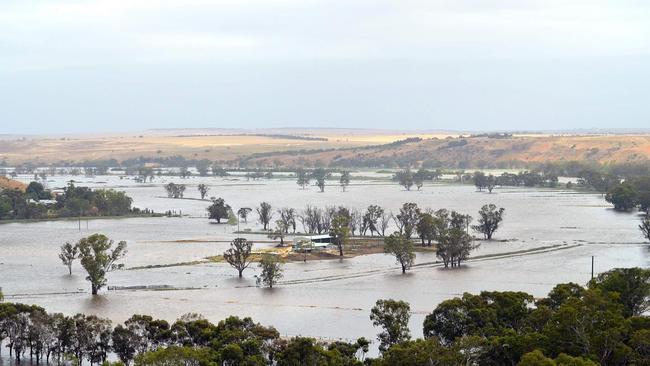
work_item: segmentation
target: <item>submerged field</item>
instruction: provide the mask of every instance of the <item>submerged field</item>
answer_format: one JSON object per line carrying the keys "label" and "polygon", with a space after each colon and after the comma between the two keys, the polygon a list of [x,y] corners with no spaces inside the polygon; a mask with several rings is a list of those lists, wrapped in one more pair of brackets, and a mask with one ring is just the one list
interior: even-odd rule
{"label": "submerged field", "polygon": [[[650,267],[650,251],[638,232],[638,215],[614,212],[600,195],[556,189],[501,188],[491,194],[475,192],[474,186],[437,183],[430,183],[421,190],[408,192],[377,174],[363,173],[377,177],[354,181],[345,193],[334,184],[319,194],[314,186],[301,191],[292,178],[248,181],[244,178],[157,178],[149,185],[113,176],[83,177],[55,176],[47,183],[52,188],[60,187],[73,178],[81,185],[125,190],[134,200],[134,206],[160,211],[182,211],[183,217],[165,218],[98,219],[82,222],[80,232],[76,220],[0,224],[0,284],[8,301],[38,304],[53,312],[98,314],[119,323],[137,312],[172,320],[185,313],[198,312],[215,321],[230,315],[250,316],[264,324],[277,326],[282,335],[304,335],[328,338],[374,337],[376,333],[367,317],[377,298],[406,299],[414,312],[411,321],[413,335],[421,335],[422,320],[440,301],[469,292],[488,290],[520,290],[539,296],[545,295],[556,283],[573,281],[582,284],[589,280],[593,255],[597,273],[616,267]],[[203,263],[206,257],[222,254],[236,234],[237,226],[211,224],[206,217],[207,201],[200,201],[196,187],[200,182],[210,186],[209,196],[223,197],[233,208],[257,206],[262,200],[271,203],[274,208],[291,207],[301,210],[308,204],[319,206],[342,205],[361,209],[375,203],[394,213],[403,202],[415,202],[422,208],[447,208],[474,215],[484,203],[493,203],[506,208],[506,218],[494,242],[483,242],[470,261],[458,270],[441,269],[433,253],[418,253],[415,267],[406,275],[401,275],[392,258],[382,254],[373,254],[344,259],[286,263],[284,280],[273,290],[257,288],[255,282],[256,267],[251,267],[240,281],[233,269],[223,263]],[[76,263],[71,277],[57,259],[59,245],[99,231],[116,240],[127,240],[129,253],[123,262],[128,269],[109,273],[109,286],[167,286],[157,290],[111,290],[92,298],[82,268]],[[187,184],[186,199],[168,199],[162,185],[171,182]],[[273,245],[263,234],[240,235],[256,242],[255,248],[267,248]],[[240,230],[260,231],[254,215],[248,223],[241,223]],[[31,178],[23,175],[20,180],[27,182]]]}

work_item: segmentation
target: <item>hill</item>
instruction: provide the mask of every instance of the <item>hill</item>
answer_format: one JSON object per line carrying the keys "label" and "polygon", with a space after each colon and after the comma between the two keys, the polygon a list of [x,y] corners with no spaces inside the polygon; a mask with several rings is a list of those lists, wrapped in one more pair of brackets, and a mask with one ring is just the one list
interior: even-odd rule
{"label": "hill", "polygon": [[317,165],[341,167],[391,167],[409,164],[413,166],[461,168],[495,168],[524,167],[541,163],[554,162],[584,161],[603,164],[614,163],[650,163],[650,135],[610,135],[588,136],[528,136],[484,135],[470,137],[448,138],[408,139],[388,144],[351,148],[294,152],[281,152],[251,155],[246,160],[246,165],[259,166],[271,165],[275,161],[279,161],[288,166],[300,165],[304,166]]}
{"label": "hill", "polygon": [[3,176],[0,176],[0,190],[5,189],[19,189],[23,191],[26,189],[27,185],[21,182],[13,180]]}

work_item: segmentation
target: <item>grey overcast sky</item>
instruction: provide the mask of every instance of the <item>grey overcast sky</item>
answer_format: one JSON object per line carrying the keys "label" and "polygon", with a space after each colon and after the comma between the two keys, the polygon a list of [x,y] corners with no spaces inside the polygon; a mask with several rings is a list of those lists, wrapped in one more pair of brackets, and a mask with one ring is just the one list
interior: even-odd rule
{"label": "grey overcast sky", "polygon": [[599,128],[650,128],[650,1],[593,0],[209,0],[1,0],[0,5],[0,133],[31,133],[117,131],[181,127],[339,127],[425,129],[495,130]]}

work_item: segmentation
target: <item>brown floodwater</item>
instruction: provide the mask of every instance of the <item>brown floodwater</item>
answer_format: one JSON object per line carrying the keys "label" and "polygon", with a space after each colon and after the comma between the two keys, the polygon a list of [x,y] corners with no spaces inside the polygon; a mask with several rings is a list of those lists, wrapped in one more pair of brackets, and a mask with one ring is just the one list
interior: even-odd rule
{"label": "brown floodwater", "polygon": [[[188,216],[180,218],[143,218],[91,220],[83,222],[81,232],[76,221],[0,224],[0,283],[7,300],[41,305],[51,312],[92,313],[121,322],[136,313],[172,320],[187,312],[200,313],[215,322],[229,315],[249,316],[263,324],[276,326],[281,334],[353,339],[362,336],[374,339],[376,332],[369,320],[370,309],[378,298],[391,298],[409,301],[413,311],[411,326],[414,336],[421,335],[422,320],[439,302],[466,292],[489,290],[518,290],[542,297],[557,283],[573,281],[584,285],[591,276],[591,256],[595,257],[595,273],[618,267],[650,266],[650,251],[640,235],[637,214],[614,212],[600,195],[548,189],[502,188],[491,194],[476,192],[471,185],[429,184],[420,191],[408,192],[396,185],[379,179],[353,182],[346,193],[333,184],[320,194],[314,186],[302,191],[291,179],[248,181],[242,178],[158,178],[146,185],[113,176],[92,178],[74,177],[83,186],[120,188],[133,197],[135,206],[160,211],[177,210]],[[223,197],[232,207],[256,207],[262,200],[271,203],[274,208],[335,205],[363,208],[375,203],[394,211],[404,202],[415,202],[422,208],[447,208],[474,215],[484,203],[493,203],[506,208],[505,222],[494,238],[507,241],[482,242],[474,256],[505,253],[501,256],[474,260],[455,270],[445,270],[439,267],[433,254],[418,253],[416,263],[421,264],[402,276],[392,258],[381,254],[338,260],[285,264],[284,280],[272,290],[255,287],[256,266],[246,270],[244,279],[238,279],[235,271],[225,264],[214,263],[111,272],[108,277],[110,286],[171,286],[171,290],[103,290],[100,296],[92,297],[81,267],[77,262],[70,277],[57,258],[59,245],[99,231],[116,240],[127,240],[129,253],[123,262],[127,268],[195,261],[223,253],[238,226],[210,224],[206,217],[207,201],[167,199],[162,186],[170,181],[187,184],[186,198],[198,198],[197,185],[205,182],[211,189],[209,196]],[[52,177],[48,183],[50,187],[61,187],[72,177]],[[241,223],[241,229],[260,230],[254,214],[247,224]],[[267,241],[265,235],[244,235],[252,241]],[[257,242],[256,249],[271,245]]]}

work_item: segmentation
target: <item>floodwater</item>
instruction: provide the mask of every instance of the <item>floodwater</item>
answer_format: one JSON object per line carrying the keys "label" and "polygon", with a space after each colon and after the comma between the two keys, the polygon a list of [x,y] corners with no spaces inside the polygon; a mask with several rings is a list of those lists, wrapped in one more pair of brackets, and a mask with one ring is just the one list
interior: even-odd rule
{"label": "floodwater", "polygon": [[[573,281],[584,285],[591,275],[591,256],[595,257],[595,273],[618,267],[650,266],[650,251],[640,235],[637,215],[614,212],[600,195],[548,189],[502,188],[491,194],[476,192],[473,186],[431,183],[419,191],[408,191],[383,179],[354,181],[345,193],[334,184],[320,194],[314,186],[301,191],[292,179],[247,181],[243,178],[156,178],[153,183],[142,184],[115,176],[83,177],[55,176],[47,183],[52,188],[62,187],[69,179],[76,179],[78,185],[121,189],[134,198],[134,206],[158,211],[175,210],[187,215],[181,218],[143,218],[91,220],[82,222],[80,232],[77,220],[0,224],[0,283],[7,300],[41,305],[51,312],[92,313],[121,322],[136,313],[172,320],[185,313],[196,312],[215,322],[229,315],[249,316],[263,324],[276,326],[283,336],[303,335],[334,339],[376,338],[369,317],[370,309],[378,298],[391,298],[409,301],[413,311],[411,325],[413,336],[421,336],[423,319],[440,301],[469,292],[476,293],[485,290],[517,290],[543,297],[556,283]],[[208,196],[223,197],[233,208],[258,206],[261,201],[270,202],[274,208],[337,205],[361,208],[375,203],[395,212],[403,202],[416,202],[421,208],[452,209],[475,216],[482,204],[493,203],[506,208],[505,222],[494,238],[507,241],[482,242],[474,256],[504,254],[470,261],[460,269],[446,271],[435,264],[435,255],[418,253],[417,266],[403,276],[391,257],[381,254],[338,260],[285,264],[284,280],[272,290],[255,287],[256,266],[246,270],[242,279],[226,264],[205,264],[116,271],[108,274],[109,286],[168,285],[170,290],[125,290],[103,291],[100,296],[92,297],[81,267],[76,263],[71,277],[57,259],[59,245],[99,231],[116,240],[127,240],[129,253],[123,262],[127,268],[188,262],[223,253],[238,226],[210,224],[206,217],[208,202],[199,200],[196,187],[200,182],[210,185]],[[162,186],[170,181],[187,184],[186,199],[168,199]],[[271,245],[265,236],[248,234],[247,238],[256,242],[256,249]],[[248,223],[241,223],[241,229],[259,230],[253,213]]]}

